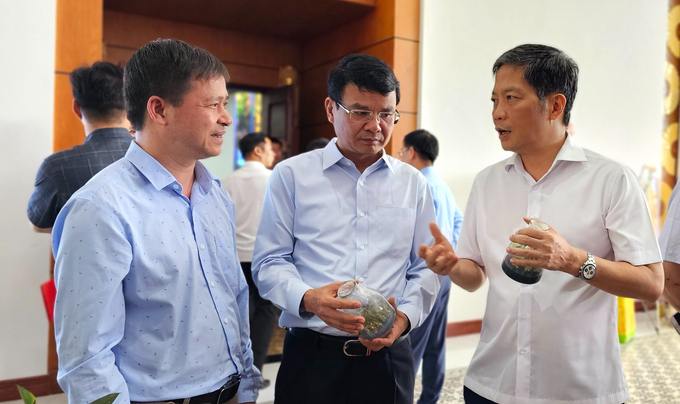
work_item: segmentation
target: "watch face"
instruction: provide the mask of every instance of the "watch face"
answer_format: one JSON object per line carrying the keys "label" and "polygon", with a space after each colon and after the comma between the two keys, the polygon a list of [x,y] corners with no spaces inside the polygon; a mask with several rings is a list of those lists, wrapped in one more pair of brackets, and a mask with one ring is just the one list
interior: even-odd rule
{"label": "watch face", "polygon": [[582,275],[584,279],[589,280],[590,280],[595,276],[596,272],[596,268],[595,266],[591,264],[586,264],[588,265],[585,265],[582,271]]}

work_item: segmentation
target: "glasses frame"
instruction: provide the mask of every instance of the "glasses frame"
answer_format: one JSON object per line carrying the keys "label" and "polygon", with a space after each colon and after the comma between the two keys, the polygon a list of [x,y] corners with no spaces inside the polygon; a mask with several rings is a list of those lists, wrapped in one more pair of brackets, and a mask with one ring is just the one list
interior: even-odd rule
{"label": "glasses frame", "polygon": [[[367,123],[372,121],[374,115],[375,115],[373,111],[365,110],[351,110],[349,109],[339,102],[334,100],[334,102],[346,112],[349,116],[351,121],[357,123]],[[395,109],[395,111],[389,114],[394,116],[394,120],[391,124],[384,121],[380,118],[380,113],[386,113],[382,112],[378,113],[379,121],[386,125],[394,125],[398,123],[400,116],[399,111]],[[356,121],[351,120],[353,115],[358,112],[365,113],[369,112],[368,118],[364,121],[360,120]]]}
{"label": "glasses frame", "polygon": [[404,153],[410,149],[411,149],[412,146],[408,146],[410,147],[405,147],[401,149],[397,152],[398,157],[402,157]]}

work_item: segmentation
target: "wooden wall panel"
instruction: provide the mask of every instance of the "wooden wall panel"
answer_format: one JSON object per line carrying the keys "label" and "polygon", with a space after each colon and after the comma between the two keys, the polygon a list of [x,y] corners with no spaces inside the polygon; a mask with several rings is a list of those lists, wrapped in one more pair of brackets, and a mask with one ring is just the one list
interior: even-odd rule
{"label": "wooden wall panel", "polygon": [[71,148],[76,145],[82,144],[86,136],[82,123],[73,112],[72,107],[73,96],[68,74],[58,73],[55,76],[54,122],[54,134],[53,143],[55,152]]}
{"label": "wooden wall panel", "polygon": [[415,41],[419,41],[420,27],[420,1],[408,0],[395,0],[395,36],[398,38],[410,39]]}
{"label": "wooden wall panel", "polygon": [[301,59],[301,47],[295,41],[222,30],[218,29],[110,11],[104,11],[104,39],[107,49],[107,54],[121,54],[121,50],[127,49],[134,52],[138,48],[151,41],[160,38],[170,38],[179,39],[204,49],[212,53],[226,64],[240,65],[244,68],[250,67],[262,69],[270,69],[278,78],[278,68],[289,64],[299,70]]}
{"label": "wooden wall panel", "polygon": [[103,0],[58,0],[56,14],[57,21],[56,28],[56,39],[55,70],[63,72],[70,72],[75,69],[86,64],[90,64],[100,59],[102,54],[102,24]]}
{"label": "wooden wall panel", "polygon": [[411,40],[396,39],[392,41],[393,45],[393,61],[391,64],[396,76],[400,82],[401,94],[401,100],[398,109],[403,112],[408,112],[417,113],[418,109],[418,78],[419,56],[419,43]]}
{"label": "wooden wall panel", "polygon": [[102,27],[103,5],[102,0],[57,0],[56,25],[55,72],[53,151],[60,151],[82,143],[85,137],[82,124],[75,116],[72,111],[72,93],[70,84],[68,80],[68,74],[76,68],[94,63],[102,58]]}
{"label": "wooden wall panel", "polygon": [[[304,44],[302,52],[302,70],[304,70],[336,60],[349,53],[358,52],[379,42],[388,40],[394,36],[395,14],[395,0],[376,0],[376,9],[371,13],[340,28],[330,32]],[[407,0],[411,2],[420,0]]]}

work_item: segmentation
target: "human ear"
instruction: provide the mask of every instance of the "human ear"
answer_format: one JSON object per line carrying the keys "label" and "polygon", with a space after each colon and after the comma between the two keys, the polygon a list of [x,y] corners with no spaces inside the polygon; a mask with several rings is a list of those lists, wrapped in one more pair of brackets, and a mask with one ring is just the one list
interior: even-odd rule
{"label": "human ear", "polygon": [[147,102],[147,112],[150,119],[160,125],[167,125],[167,109],[169,105],[167,101],[162,98],[158,96],[151,96]]}

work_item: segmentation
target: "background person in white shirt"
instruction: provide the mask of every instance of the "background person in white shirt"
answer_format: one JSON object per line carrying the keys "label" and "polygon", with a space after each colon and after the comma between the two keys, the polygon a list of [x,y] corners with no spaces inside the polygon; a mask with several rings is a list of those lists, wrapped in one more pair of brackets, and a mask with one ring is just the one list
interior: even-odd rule
{"label": "background person in white shirt", "polygon": [[[436,239],[434,247],[422,246],[419,252],[434,272],[448,275],[454,283],[469,291],[477,290],[489,277],[489,293],[479,344],[465,378],[465,403],[550,403],[611,404],[624,402],[629,396],[622,368],[617,334],[616,295],[655,301],[663,291],[663,272],[660,254],[643,194],[631,170],[600,155],[573,145],[566,130],[577,88],[578,68],[575,62],[558,49],[541,45],[521,45],[503,54],[494,64],[495,84],[492,94],[494,124],[503,149],[515,152],[513,156],[483,170],[476,178],[470,196],[456,253],[434,224],[430,226]],[[514,264],[545,268],[542,279],[534,285],[518,284],[503,273],[501,263],[507,252],[532,259],[513,259]],[[526,228],[527,217],[538,217],[553,227],[547,232]],[[507,248],[510,241],[529,245],[533,250]]]}
{"label": "background person in white shirt", "polygon": [[[266,359],[269,344],[279,311],[271,302],[260,297],[258,290],[252,280],[251,267],[254,246],[266,188],[271,172],[267,167],[273,164],[274,156],[270,139],[264,133],[250,133],[239,140],[239,149],[244,157],[245,163],[242,167],[228,175],[222,182],[223,187],[228,191],[234,203],[236,222],[236,244],[237,252],[249,289],[250,338],[252,342],[254,365],[261,371]],[[263,378],[259,388],[269,387],[270,381]]]}
{"label": "background person in white shirt", "polygon": [[659,242],[664,260],[663,265],[665,273],[665,281],[664,298],[675,308],[680,311],[680,199],[677,194],[680,194],[680,186],[676,185],[669,200],[667,214],[661,234],[659,238]]}

